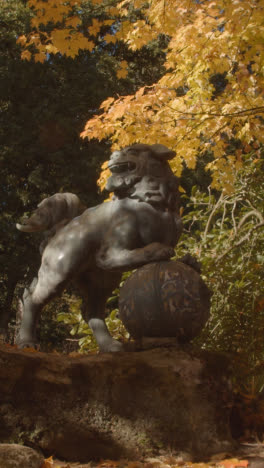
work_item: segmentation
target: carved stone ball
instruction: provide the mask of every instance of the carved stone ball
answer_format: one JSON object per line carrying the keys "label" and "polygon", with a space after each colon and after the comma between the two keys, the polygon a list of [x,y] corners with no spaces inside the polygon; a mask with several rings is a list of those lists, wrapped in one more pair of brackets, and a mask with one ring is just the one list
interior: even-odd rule
{"label": "carved stone ball", "polygon": [[177,337],[180,342],[188,342],[200,333],[209,317],[210,303],[210,292],[200,275],[191,267],[179,261],[165,261],[156,263],[150,263],[136,270],[126,281],[120,291],[119,308],[120,317],[124,325],[132,337],[137,339],[143,337]]}

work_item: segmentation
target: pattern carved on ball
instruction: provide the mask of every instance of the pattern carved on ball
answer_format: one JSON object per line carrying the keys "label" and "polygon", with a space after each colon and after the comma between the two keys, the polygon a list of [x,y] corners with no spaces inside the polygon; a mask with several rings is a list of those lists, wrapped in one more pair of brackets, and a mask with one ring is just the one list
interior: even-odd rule
{"label": "pattern carved on ball", "polygon": [[179,261],[169,261],[165,262],[151,263],[138,269],[128,278],[120,292],[119,310],[120,318],[133,338],[147,337],[176,337],[183,341],[188,341],[198,335],[209,317],[210,301],[210,292],[199,274],[191,267]]}

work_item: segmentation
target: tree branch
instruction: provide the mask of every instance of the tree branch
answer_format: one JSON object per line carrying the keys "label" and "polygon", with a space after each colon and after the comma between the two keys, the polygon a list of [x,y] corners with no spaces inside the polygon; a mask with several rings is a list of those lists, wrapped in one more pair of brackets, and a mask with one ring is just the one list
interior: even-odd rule
{"label": "tree branch", "polygon": [[211,212],[206,225],[205,230],[202,237],[202,243],[205,243],[207,234],[213,217],[215,213],[221,204],[223,200],[223,192],[222,192],[217,202]]}
{"label": "tree branch", "polygon": [[257,107],[243,110],[232,113],[220,113],[200,112],[187,112],[181,111],[177,109],[173,109],[174,111],[179,113],[179,114],[195,116],[206,115],[214,117],[232,117],[242,115],[246,115],[252,113],[258,113],[256,112],[264,113],[264,106],[259,106],[261,107]]}
{"label": "tree branch", "polygon": [[235,248],[238,247],[248,240],[251,236],[253,232],[262,227],[264,227],[264,222],[262,222],[258,224],[250,229],[246,235],[242,237],[239,241],[235,243],[230,247],[221,255],[216,259],[216,264],[221,260],[231,251]]}
{"label": "tree branch", "polygon": [[247,219],[251,216],[255,216],[254,215],[259,219],[260,223],[264,223],[264,219],[260,212],[259,211],[254,209],[255,210],[249,211],[251,212],[246,213],[240,221],[238,225],[238,230],[240,229],[246,220]]}

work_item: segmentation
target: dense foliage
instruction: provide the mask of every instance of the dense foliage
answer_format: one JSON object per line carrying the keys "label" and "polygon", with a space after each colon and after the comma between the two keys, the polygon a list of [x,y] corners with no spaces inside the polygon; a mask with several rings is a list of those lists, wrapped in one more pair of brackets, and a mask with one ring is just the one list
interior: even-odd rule
{"label": "dense foliage", "polygon": [[231,195],[223,194],[214,195],[210,189],[208,193],[200,191],[195,185],[188,200],[183,218],[185,229],[177,250],[177,257],[189,251],[203,263],[203,274],[213,294],[212,299],[211,317],[202,334],[197,341],[202,346],[211,349],[217,349],[232,356],[234,364],[234,372],[239,388],[248,394],[255,394],[263,390],[264,386],[263,366],[264,356],[263,330],[264,322],[264,292],[263,288],[264,276],[264,215],[263,211],[264,181],[263,177],[264,159],[255,158],[254,153],[244,156],[243,167],[238,174],[234,191]]}

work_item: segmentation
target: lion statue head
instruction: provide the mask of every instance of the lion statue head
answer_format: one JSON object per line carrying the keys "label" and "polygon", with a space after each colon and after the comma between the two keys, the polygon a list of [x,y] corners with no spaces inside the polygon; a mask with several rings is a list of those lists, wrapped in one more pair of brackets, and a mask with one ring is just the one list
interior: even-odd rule
{"label": "lion statue head", "polygon": [[109,161],[108,166],[112,174],[107,181],[106,188],[109,192],[114,192],[114,195],[118,200],[126,197],[149,203],[157,208],[173,211],[177,211],[179,203],[180,194],[178,189],[179,183],[178,179],[173,173],[169,165],[168,160],[172,159],[176,153],[165,146],[160,144],[149,145],[143,144],[136,144],[117,151],[113,152]]}

